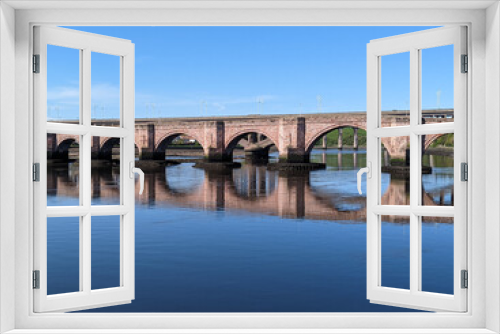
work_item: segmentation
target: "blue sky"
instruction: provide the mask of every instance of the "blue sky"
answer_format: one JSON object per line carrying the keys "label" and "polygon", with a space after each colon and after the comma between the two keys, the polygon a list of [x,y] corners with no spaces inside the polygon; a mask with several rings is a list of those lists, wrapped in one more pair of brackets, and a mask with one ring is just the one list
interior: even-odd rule
{"label": "blue sky", "polygon": [[[430,27],[69,27],[79,30],[127,39],[135,43],[136,59],[136,117],[154,117],[205,116],[259,114],[293,114],[319,112],[366,111],[366,44],[373,39],[428,29]],[[78,114],[78,52],[50,46],[48,58],[48,118],[75,118]],[[452,45],[423,51],[422,60],[422,104],[424,109],[453,107]],[[92,54],[92,117],[103,118],[118,116],[119,72],[119,59],[115,56]],[[409,101],[409,58],[407,54],[384,56],[382,60],[382,110],[407,109]]]}

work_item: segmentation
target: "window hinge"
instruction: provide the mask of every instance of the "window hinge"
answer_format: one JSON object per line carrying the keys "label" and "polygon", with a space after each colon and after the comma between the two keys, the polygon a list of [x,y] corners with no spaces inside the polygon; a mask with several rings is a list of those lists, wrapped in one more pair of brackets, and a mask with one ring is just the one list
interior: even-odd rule
{"label": "window hinge", "polygon": [[461,273],[461,288],[463,289],[467,289],[468,287],[468,271],[466,270],[462,270]]}
{"label": "window hinge", "polygon": [[461,73],[468,73],[468,55],[464,54],[462,54],[461,57]]}
{"label": "window hinge", "polygon": [[33,273],[33,286],[32,284],[33,289],[39,289],[40,287],[40,271],[38,270],[34,270]]}
{"label": "window hinge", "polygon": [[468,164],[466,163],[461,163],[461,181],[468,181]]}
{"label": "window hinge", "polygon": [[33,181],[38,182],[40,181],[40,164],[38,163],[34,163],[33,166]]}
{"label": "window hinge", "polygon": [[34,54],[33,57],[33,73],[40,73],[40,55],[36,54]]}

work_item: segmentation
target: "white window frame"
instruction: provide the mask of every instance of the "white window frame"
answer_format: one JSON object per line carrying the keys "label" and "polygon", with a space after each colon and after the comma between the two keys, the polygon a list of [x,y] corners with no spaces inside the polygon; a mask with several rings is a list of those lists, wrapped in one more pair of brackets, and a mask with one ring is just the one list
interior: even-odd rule
{"label": "white window frame", "polygon": [[[114,329],[133,329],[129,333],[144,333],[146,329],[168,329],[174,333],[175,329],[190,328],[194,332],[242,332],[296,332],[339,333],[350,328],[349,333],[391,332],[396,333],[415,332],[415,328],[424,333],[436,332],[487,333],[500,332],[500,265],[498,260],[500,239],[500,205],[500,175],[498,171],[500,152],[485,153],[486,137],[492,148],[500,146],[500,138],[498,134],[500,101],[500,14],[497,1],[482,2],[466,1],[436,1],[432,2],[398,1],[398,9],[390,9],[395,5],[384,1],[358,2],[336,1],[337,5],[304,1],[259,3],[249,4],[223,4],[213,1],[188,5],[183,9],[175,8],[176,4],[165,2],[164,8],[147,9],[146,6],[161,6],[144,0],[144,10],[128,9],[103,10],[102,6],[118,6],[109,1],[83,2],[72,6],[86,9],[58,8],[58,6],[71,6],[68,2],[24,2],[8,1],[0,4],[0,68],[2,72],[0,79],[0,189],[1,240],[0,257],[0,290],[2,297],[0,308],[1,331],[16,329],[13,333],[36,333],[38,329],[58,329],[65,334],[81,328],[96,333]],[[468,256],[469,280],[468,313],[403,314],[383,313],[318,313],[190,314],[186,313],[168,314],[34,314],[31,284],[32,256],[32,198],[31,167],[33,122],[31,61],[33,24],[60,25],[352,25],[401,25],[402,21],[406,25],[441,25],[462,24],[468,26],[470,64],[468,107],[469,159],[469,202],[468,215],[469,225]],[[6,136],[13,132],[5,128],[6,124],[15,124],[14,142]],[[14,13],[11,6],[39,6],[39,9],[19,9]],[[7,199],[15,186],[15,198],[10,203]],[[15,79],[15,97],[5,95],[13,91],[12,83]],[[8,284],[15,283],[15,290],[10,292]],[[14,201],[14,212],[7,206]],[[15,180],[7,173],[15,171]],[[15,64],[15,74],[10,68]],[[15,165],[7,162],[14,159]],[[11,146],[15,141],[15,150]]]}
{"label": "white window frame", "polygon": [[[57,27],[37,26],[34,29],[34,53],[39,56],[39,73],[33,76],[34,90],[34,162],[39,164],[40,181],[33,184],[34,216],[34,244],[33,269],[39,271],[39,288],[34,290],[34,312],[70,311],[130,303],[135,294],[135,277],[134,273],[135,261],[135,200],[134,179],[130,175],[134,166],[135,115],[134,86],[134,44],[126,40]],[[48,121],[46,108],[47,100],[47,45],[53,45],[78,50],[80,62],[80,111],[79,124],[67,124]],[[75,292],[47,295],[47,231],[48,219],[52,217],[71,217],[79,220],[79,290]],[[79,205],[71,206],[47,206],[47,184],[43,176],[47,174],[46,137],[48,133],[79,135],[80,151]],[[120,255],[119,272],[120,286],[102,289],[92,289],[91,278],[91,242],[92,216],[114,216],[119,218],[119,243]],[[120,127],[115,127],[91,125],[91,72],[93,51],[114,56],[119,60],[119,94],[120,106],[119,113]],[[111,137],[120,138],[120,202],[116,205],[93,205],[91,199],[91,148],[92,136]]]}
{"label": "white window frame", "polygon": [[[467,77],[470,73],[462,73],[462,55],[467,55],[466,26],[450,26],[437,28],[373,40],[367,45],[367,164],[370,171],[367,183],[367,297],[373,303],[419,309],[463,312],[468,309],[466,302],[468,291],[461,286],[461,270],[467,270],[467,182],[461,180],[461,163],[467,163],[467,131],[466,126],[467,104]],[[422,51],[446,45],[453,45],[452,65],[453,69],[454,103],[454,121],[440,124],[423,124],[421,112],[422,69]],[[422,249],[421,218],[426,217],[451,217],[453,221],[453,294],[448,294],[427,292],[422,289]],[[421,135],[454,133],[454,197],[455,201],[453,206],[426,206],[421,203],[422,190],[422,139]],[[399,137],[408,135],[410,146],[410,205],[385,205],[381,203],[381,140],[385,137]],[[383,56],[398,54],[408,52],[409,58],[408,70],[409,74],[410,120],[408,125],[389,127],[383,127],[381,123],[382,97]],[[410,226],[409,245],[409,289],[394,288],[383,285],[382,263],[382,215],[398,215],[407,217]]]}

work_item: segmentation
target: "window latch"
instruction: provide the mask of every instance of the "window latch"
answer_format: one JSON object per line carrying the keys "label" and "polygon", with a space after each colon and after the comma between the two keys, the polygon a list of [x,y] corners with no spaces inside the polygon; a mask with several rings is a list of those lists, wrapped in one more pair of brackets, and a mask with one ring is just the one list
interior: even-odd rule
{"label": "window latch", "polygon": [[129,165],[130,171],[129,177],[133,180],[136,173],[139,174],[140,189],[139,194],[142,195],[144,188],[144,173],[140,168],[136,168],[135,166],[135,162],[133,161],[131,161]]}
{"label": "window latch", "polygon": [[362,194],[361,186],[362,180],[361,182],[362,176],[365,172],[367,174],[367,178],[371,178],[372,174],[371,173],[371,162],[367,162],[367,167],[363,168],[360,169],[357,174],[357,186],[358,192],[361,196]]}

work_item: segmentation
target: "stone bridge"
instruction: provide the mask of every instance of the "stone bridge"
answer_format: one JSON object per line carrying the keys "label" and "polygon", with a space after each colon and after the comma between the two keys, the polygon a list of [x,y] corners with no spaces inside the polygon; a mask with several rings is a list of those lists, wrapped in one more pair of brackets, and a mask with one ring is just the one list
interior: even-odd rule
{"label": "stone bridge", "polygon": [[[357,148],[358,137],[357,129],[366,130],[366,113],[353,113],[335,113],[292,115],[256,115],[215,117],[136,119],[135,144],[140,159],[165,159],[165,151],[175,138],[184,135],[197,141],[203,149],[205,158],[210,161],[232,161],[233,151],[238,144],[244,147],[247,153],[266,157],[271,146],[275,146],[279,153],[280,161],[287,162],[308,162],[310,152],[318,141],[331,131],[339,129],[339,148],[342,148],[342,128],[354,128],[354,148]],[[49,156],[64,156],[73,143],[78,143],[78,136],[48,134],[48,148]],[[409,140],[405,137],[383,138],[382,142],[393,160],[405,158]],[[111,158],[112,148],[120,143],[116,138],[93,137],[92,150],[94,157]],[[407,111],[382,112],[382,127],[409,125],[409,116]],[[453,110],[425,110],[423,114],[426,123],[453,122]],[[425,149],[442,134],[426,136],[423,144]],[[118,126],[118,120],[102,120],[94,123],[105,126]]]}

